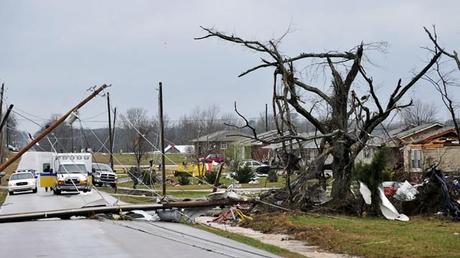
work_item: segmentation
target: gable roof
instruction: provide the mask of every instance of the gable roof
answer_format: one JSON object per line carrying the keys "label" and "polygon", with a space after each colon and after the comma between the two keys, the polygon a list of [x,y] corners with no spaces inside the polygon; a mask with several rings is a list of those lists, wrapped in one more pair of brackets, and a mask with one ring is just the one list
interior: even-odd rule
{"label": "gable roof", "polygon": [[395,134],[394,136],[397,138],[401,139],[409,137],[418,133],[420,133],[429,129],[436,128],[434,127],[442,128],[443,126],[442,124],[438,123],[432,123],[428,124],[425,124],[414,127],[400,132]]}
{"label": "gable roof", "polygon": [[165,148],[165,152],[167,152],[171,149],[175,149],[181,153],[193,153],[194,151],[194,146],[192,145],[178,145],[170,144]]}
{"label": "gable roof", "polygon": [[445,138],[441,140],[447,142],[458,141],[457,134],[457,133],[454,127],[446,127],[437,130],[427,135],[424,135],[418,139],[417,140],[417,141],[413,143],[418,144],[423,144],[428,143],[440,138]]}

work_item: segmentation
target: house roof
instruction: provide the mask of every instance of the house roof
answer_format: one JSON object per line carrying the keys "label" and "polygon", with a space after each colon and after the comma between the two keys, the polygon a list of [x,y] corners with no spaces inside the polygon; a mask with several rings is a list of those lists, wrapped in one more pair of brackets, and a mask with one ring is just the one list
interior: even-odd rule
{"label": "house roof", "polygon": [[165,149],[165,153],[166,152],[173,148],[178,150],[181,153],[189,153],[194,151],[194,146],[192,145],[178,145],[170,144],[172,145],[168,145]]}
{"label": "house roof", "polygon": [[194,142],[233,142],[241,140],[246,138],[245,136],[249,137],[250,136],[246,134],[239,131],[231,130],[221,130],[223,131],[219,131],[206,135],[202,136],[191,141]]}
{"label": "house roof", "polygon": [[442,128],[443,126],[442,124],[438,123],[431,123],[429,124],[425,124],[414,127],[400,132],[395,134],[394,136],[397,138],[401,139],[406,138],[413,135],[424,131],[432,128],[437,127]]}
{"label": "house roof", "polygon": [[442,139],[444,142],[448,142],[457,141],[458,143],[457,133],[454,127],[446,127],[437,130],[429,134],[423,136],[417,139],[414,143],[417,144],[423,144],[427,143],[432,142],[437,139],[444,138]]}

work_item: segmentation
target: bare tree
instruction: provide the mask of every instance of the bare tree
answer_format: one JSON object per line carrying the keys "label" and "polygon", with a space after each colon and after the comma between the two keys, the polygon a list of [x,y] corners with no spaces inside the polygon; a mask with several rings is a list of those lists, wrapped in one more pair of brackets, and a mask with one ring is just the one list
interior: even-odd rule
{"label": "bare tree", "polygon": [[438,120],[437,115],[438,111],[436,107],[431,103],[425,103],[420,100],[413,101],[413,105],[402,110],[401,114],[403,121],[406,126],[417,126],[428,123],[437,122]]}
{"label": "bare tree", "polygon": [[[444,105],[447,109],[452,119],[459,141],[460,141],[460,129],[456,114],[457,110],[457,107],[450,92],[452,86],[459,86],[453,78],[454,74],[458,74],[460,71],[460,60],[456,51],[448,52],[438,44],[438,38],[435,26],[433,26],[433,32],[431,32],[425,27],[425,31],[430,39],[434,45],[434,49],[428,49],[435,53],[442,53],[444,57],[448,59],[446,61],[438,60],[435,65],[433,69],[435,72],[435,76],[425,76],[424,78],[432,84],[441,97],[442,101]],[[453,61],[453,65],[451,62],[448,61]]]}
{"label": "bare tree", "polygon": [[[320,153],[306,172],[301,174],[296,181],[292,182],[291,197],[297,204],[306,199],[307,179],[310,174],[320,174],[323,169],[325,159],[330,153],[333,158],[332,168],[334,176],[331,206],[338,209],[346,209],[353,198],[350,190],[351,180],[351,173],[355,158],[366,145],[375,127],[382,123],[393,111],[410,106],[412,102],[401,104],[401,99],[430,69],[440,57],[440,53],[434,53],[425,66],[406,83],[399,79],[385,105],[377,95],[372,77],[368,75],[363,65],[364,50],[374,46],[362,43],[347,51],[339,52],[335,51],[318,53],[310,52],[301,53],[293,57],[283,55],[279,49],[280,40],[273,40],[263,43],[253,40],[248,40],[232,35],[228,35],[211,28],[203,28],[206,35],[197,39],[217,38],[243,46],[262,55],[262,63],[239,74],[243,76],[263,68],[273,68],[273,114],[281,119],[281,123],[286,125],[285,129],[277,123],[279,130],[279,138],[294,140],[303,139],[297,134],[290,118],[291,109],[310,122],[321,135]],[[309,60],[322,65],[330,74],[329,78],[332,84],[328,88],[320,85],[316,85],[314,80],[299,79],[300,75],[295,65],[302,60]],[[313,95],[320,98],[327,107],[330,115],[325,119],[319,115],[314,106],[309,105],[301,98],[306,95]],[[360,81],[365,82],[368,89],[365,95],[359,96],[355,85]]]}
{"label": "bare tree", "polygon": [[140,171],[140,165],[143,158],[147,151],[151,149],[146,139],[151,133],[153,128],[151,122],[148,118],[146,110],[141,108],[132,108],[126,111],[123,121],[123,128],[128,140],[127,145],[128,143],[127,149],[132,152],[135,158],[138,171]]}

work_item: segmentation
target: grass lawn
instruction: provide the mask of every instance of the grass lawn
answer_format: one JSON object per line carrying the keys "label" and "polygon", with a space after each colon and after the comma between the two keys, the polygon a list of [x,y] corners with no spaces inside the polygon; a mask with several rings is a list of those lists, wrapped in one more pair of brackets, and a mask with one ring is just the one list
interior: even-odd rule
{"label": "grass lawn", "polygon": [[233,233],[214,228],[203,225],[197,224],[192,226],[193,227],[207,231],[223,237],[237,241],[259,249],[278,255],[282,257],[291,258],[296,258],[305,257],[295,253],[294,253],[276,246],[263,243],[255,239],[238,234]]}
{"label": "grass lawn", "polygon": [[436,218],[419,217],[411,218],[411,222],[398,222],[377,218],[361,218],[341,216],[334,216],[292,215],[281,213],[264,215],[256,215],[253,221],[246,222],[242,225],[259,231],[269,233],[281,233],[288,234],[299,240],[303,240],[313,245],[317,245],[326,250],[368,257],[460,257],[460,223],[453,222]]}
{"label": "grass lawn", "polygon": [[[134,154],[126,154],[116,153],[113,155],[114,159],[114,165],[135,165],[136,163]],[[189,161],[193,160],[193,156],[184,154],[167,154],[165,159],[166,165],[180,164],[187,159]],[[161,154],[145,154],[141,161],[141,165],[149,165],[149,160],[153,160],[155,164],[159,164],[161,158]],[[93,162],[104,163],[109,163],[109,155],[102,153],[95,153],[93,157]]]}

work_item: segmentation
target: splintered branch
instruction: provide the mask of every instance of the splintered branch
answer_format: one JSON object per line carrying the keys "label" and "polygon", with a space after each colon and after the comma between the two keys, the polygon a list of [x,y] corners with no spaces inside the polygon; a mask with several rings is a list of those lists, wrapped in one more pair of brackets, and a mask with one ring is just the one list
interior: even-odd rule
{"label": "splintered branch", "polygon": [[434,45],[435,46],[435,50],[439,51],[443,54],[451,58],[455,61],[456,64],[458,69],[460,70],[460,60],[458,56],[458,53],[454,50],[453,49],[452,53],[445,51],[445,49],[440,46],[438,42],[437,37],[436,27],[433,24],[433,33],[432,33],[425,27],[423,27],[428,36]]}

